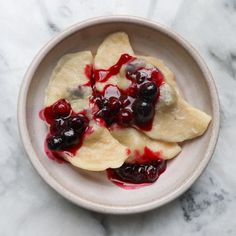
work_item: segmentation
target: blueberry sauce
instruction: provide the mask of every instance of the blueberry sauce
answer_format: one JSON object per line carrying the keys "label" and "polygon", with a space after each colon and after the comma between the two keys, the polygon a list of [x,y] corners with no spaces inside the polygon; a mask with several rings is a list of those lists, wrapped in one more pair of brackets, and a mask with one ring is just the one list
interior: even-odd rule
{"label": "blueberry sauce", "polygon": [[[97,90],[95,86],[93,86],[93,94],[91,101],[98,107],[94,111],[94,118],[103,119],[107,127],[109,127],[114,124],[117,124],[122,127],[132,126],[147,131],[151,130],[154,116],[155,114],[155,106],[160,94],[159,87],[165,82],[162,73],[156,68],[142,68],[142,67],[136,70],[130,70],[126,69],[125,79],[129,80],[131,84],[127,89],[123,90],[113,85],[106,85],[101,92]],[[136,59],[125,53],[114,66],[107,70],[94,70],[94,81],[105,82],[112,76],[117,74],[122,66],[128,62],[129,63]]]}
{"label": "blueberry sauce", "polygon": [[82,86],[87,86],[91,87],[93,84],[91,79],[93,75],[93,69],[92,65],[88,65],[90,64],[86,65],[84,69],[84,73],[88,80],[89,81]]}
{"label": "blueberry sauce", "polygon": [[127,63],[133,61],[135,58],[127,54],[123,54],[115,65],[112,66],[107,70],[102,69],[94,70],[94,77],[96,82],[106,82],[110,77],[115,75],[119,73],[122,66]]}
{"label": "blueberry sauce", "polygon": [[166,167],[167,161],[160,158],[160,153],[151,151],[149,148],[145,147],[143,155],[139,155],[139,151],[135,151],[136,155],[137,155],[133,163],[124,163],[120,168],[112,169],[111,168],[107,170],[107,176],[112,182],[120,187],[128,189],[133,189],[151,184],[157,180],[161,174],[165,171]]}
{"label": "blueberry sauce", "polygon": [[[82,86],[88,86],[92,88],[92,94],[90,101],[92,108],[93,118],[109,129],[113,125],[120,127],[118,128],[133,127],[147,131],[151,130],[155,112],[155,106],[158,101],[160,93],[160,87],[164,82],[164,78],[161,72],[155,67],[150,68],[140,67],[134,70],[131,64],[136,58],[124,53],[115,65],[106,70],[100,69],[94,69],[92,65],[86,65],[83,72],[89,81]],[[49,129],[45,143],[45,151],[49,158],[61,163],[66,161],[61,157],[64,155],[73,157],[81,146],[85,135],[90,134],[92,129],[89,125],[89,120],[86,115],[86,111],[75,113],[72,109],[70,103],[64,99],[61,99],[52,105],[43,109],[40,113],[40,118],[48,124]],[[115,184],[126,189],[133,189],[149,185],[157,180],[160,175],[165,171],[167,162],[161,158],[160,152],[154,152],[146,146],[141,154],[139,150],[132,151],[127,148],[127,155],[133,154],[134,158],[130,163],[125,163],[119,168],[107,170],[108,178]],[[117,86],[109,84],[104,87],[103,91],[97,91],[95,84],[97,82],[106,82],[113,76],[119,73],[121,69],[125,65],[125,79],[130,80],[130,86],[126,89],[121,89]]]}
{"label": "blueberry sauce", "polygon": [[83,138],[86,133],[91,132],[89,125],[89,120],[86,116],[85,112],[75,113],[72,109],[70,103],[64,99],[60,99],[52,105],[45,108],[40,112],[40,118],[46,122],[49,127],[49,131],[46,138],[45,143],[45,151],[49,158],[62,162],[63,153],[67,153],[69,156],[73,157],[82,144]]}

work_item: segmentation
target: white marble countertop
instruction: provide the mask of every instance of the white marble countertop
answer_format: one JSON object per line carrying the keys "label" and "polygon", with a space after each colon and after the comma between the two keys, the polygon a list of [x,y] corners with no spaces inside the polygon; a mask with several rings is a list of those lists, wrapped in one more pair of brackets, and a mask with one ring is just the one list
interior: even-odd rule
{"label": "white marble countertop", "polygon": [[[0,102],[1,106],[0,125],[0,146],[2,154],[0,160],[0,236],[63,235],[170,235],[236,235],[236,158],[233,154],[236,150],[235,140],[236,136],[236,2],[232,0],[198,0],[194,1],[182,0],[105,0],[101,1],[95,0],[9,0],[1,1],[0,14],[1,43],[0,48]],[[79,208],[61,197],[46,184],[38,175],[31,165],[24,151],[18,134],[16,118],[17,96],[23,76],[29,64],[39,49],[54,35],[74,23],[91,17],[111,14],[125,14],[145,17],[169,26],[190,41],[200,52],[210,67],[218,87],[221,104],[221,129],[220,136],[215,154],[207,169],[198,181],[183,196],[171,203],[161,208],[142,214],[127,216],[112,216],[95,213]]]}

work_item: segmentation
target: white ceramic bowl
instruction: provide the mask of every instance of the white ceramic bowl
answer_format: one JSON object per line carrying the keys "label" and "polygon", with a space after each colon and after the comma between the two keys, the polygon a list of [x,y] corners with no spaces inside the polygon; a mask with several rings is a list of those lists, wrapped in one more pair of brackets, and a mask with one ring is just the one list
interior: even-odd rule
{"label": "white ceramic bowl", "polygon": [[[45,181],[54,189],[64,197],[78,205],[98,212],[120,214],[136,213],[149,210],[167,203],[176,198],[189,188],[200,175],[211,159],[217,140],[219,128],[219,103],[216,88],[210,72],[200,56],[185,40],[175,33],[159,24],[135,17],[119,16],[112,16],[92,19],[72,26],[59,34],[46,44],[34,59],[26,74],[20,91],[18,109],[18,120],[21,137],[27,153],[34,167]],[[82,50],[91,50],[95,52],[98,46],[107,34],[117,31],[124,31],[128,33],[132,46],[137,54],[150,55],[163,59],[175,74],[178,83],[187,101],[211,115],[213,119],[207,131],[202,137],[186,142],[180,155],[168,163],[167,169],[153,185],[135,190],[124,190],[112,184],[103,173],[88,172],[74,168],[68,164],[59,164],[47,158],[44,152],[43,144],[46,133],[46,126],[39,118],[38,113],[43,106],[44,92],[53,68],[61,56],[65,54]]]}

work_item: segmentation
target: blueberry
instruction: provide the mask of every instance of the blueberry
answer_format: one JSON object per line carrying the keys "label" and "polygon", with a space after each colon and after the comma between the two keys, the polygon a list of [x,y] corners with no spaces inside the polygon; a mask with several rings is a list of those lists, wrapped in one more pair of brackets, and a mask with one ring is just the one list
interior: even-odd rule
{"label": "blueberry", "polygon": [[124,109],[120,111],[117,115],[117,120],[118,124],[122,125],[126,125],[124,126],[131,124],[133,120],[133,114],[130,110],[126,109]]}
{"label": "blueberry", "polygon": [[63,148],[64,142],[63,137],[61,136],[53,136],[48,138],[47,139],[47,145],[50,150],[61,150]]}
{"label": "blueberry", "polygon": [[87,121],[85,117],[81,115],[76,115],[78,116],[72,117],[70,118],[68,123],[69,123],[68,127],[69,126],[74,129],[75,132],[79,134],[83,133],[86,128],[87,124]]}
{"label": "blueberry", "polygon": [[50,126],[50,132],[53,134],[60,134],[67,126],[67,120],[60,118],[59,119],[55,119],[54,123]]}
{"label": "blueberry", "polygon": [[114,97],[110,97],[108,101],[107,106],[111,111],[118,112],[121,106],[121,103],[118,98]]}
{"label": "blueberry", "polygon": [[103,99],[101,95],[96,95],[98,96],[95,96],[93,100],[94,102],[98,107],[100,109],[104,107],[104,103]]}
{"label": "blueberry", "polygon": [[134,118],[136,122],[142,124],[148,122],[153,118],[155,110],[153,104],[150,103],[146,101],[140,99],[136,99],[133,104],[132,107],[132,108],[134,112]]}
{"label": "blueberry", "polygon": [[157,95],[158,91],[158,89],[155,83],[153,82],[148,82],[146,83],[141,85],[139,89],[139,95],[140,97],[145,99],[149,101],[154,101]]}
{"label": "blueberry", "polygon": [[52,109],[53,112],[56,118],[66,117],[70,114],[71,110],[71,107],[69,103],[64,99],[60,99],[60,100],[53,104]]}
{"label": "blueberry", "polygon": [[123,95],[120,97],[121,105],[123,108],[128,106],[132,103],[131,102],[128,96]]}
{"label": "blueberry", "polygon": [[63,138],[65,143],[65,146],[68,146],[66,147],[75,145],[78,143],[79,143],[80,139],[80,137],[75,131],[73,128],[69,128],[65,129],[65,130],[63,134]]}
{"label": "blueberry", "polygon": [[120,168],[114,169],[113,170],[116,174],[122,181],[127,182],[138,184],[143,183],[151,183],[156,181],[161,173],[165,170],[166,166],[166,161],[162,160],[156,160],[148,163],[139,164],[135,163],[134,164],[128,163],[124,163]]}
{"label": "blueberry", "polygon": [[111,115],[111,111],[107,108],[106,107],[100,110],[96,113],[96,117],[104,119],[107,117],[109,117]]}
{"label": "blueberry", "polygon": [[107,106],[108,100],[107,98],[103,97],[103,101],[102,99],[103,103],[104,104],[102,105]]}
{"label": "blueberry", "polygon": [[142,71],[137,71],[136,74],[136,82],[139,84],[143,83],[146,79],[148,76],[148,74]]}
{"label": "blueberry", "polygon": [[111,110],[106,107],[104,107],[104,108],[98,111],[95,116],[98,118],[102,118],[106,123],[107,125],[111,125],[114,121],[114,114]]}

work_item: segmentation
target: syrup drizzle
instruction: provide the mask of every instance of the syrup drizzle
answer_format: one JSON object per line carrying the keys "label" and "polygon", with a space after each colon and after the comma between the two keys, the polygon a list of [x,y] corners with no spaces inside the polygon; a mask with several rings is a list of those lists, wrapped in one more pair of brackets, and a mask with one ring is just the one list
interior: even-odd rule
{"label": "syrup drizzle", "polygon": [[[50,150],[48,147],[47,142],[48,138],[55,136],[59,131],[58,129],[63,129],[62,125],[64,124],[65,128],[68,126],[66,122],[71,118],[73,118],[77,117],[81,115],[86,121],[87,123],[89,122],[87,117],[86,116],[86,111],[84,110],[78,113],[74,112],[71,107],[69,103],[64,99],[59,100],[50,106],[46,107],[42,110],[39,113],[39,117],[48,124],[49,127],[47,136],[45,140],[44,146],[45,152],[49,158],[58,162],[58,163],[62,163],[66,162],[63,158],[63,156],[67,156],[74,157],[78,149],[82,146],[83,140],[85,136],[90,134],[93,132],[92,127],[87,126],[84,131],[80,134],[77,134],[81,136],[80,137],[79,142],[73,145],[64,147],[63,150]],[[68,106],[69,113],[64,117],[58,117],[56,118],[55,112],[53,108],[56,106],[54,105],[59,103],[65,106]],[[58,124],[57,126],[58,120],[62,123],[64,123],[57,128]]]}
{"label": "syrup drizzle", "polygon": [[[103,83],[108,81],[113,76],[118,74],[122,66],[135,60],[136,58],[124,53],[115,65],[106,70],[102,69],[94,69],[92,65],[86,65],[84,72],[89,81],[82,86],[91,86],[93,92],[92,97],[90,100],[94,105],[92,109],[93,114],[102,109],[95,103],[95,98],[99,96],[104,100],[108,101],[111,98],[117,98],[122,105],[120,109],[127,109],[133,113],[132,106],[139,93],[140,86],[146,82],[138,83],[132,74],[126,72],[126,77],[123,79],[127,79],[131,81],[131,85],[127,89],[123,90],[113,85],[106,85],[101,93],[97,90],[94,83],[99,82]],[[155,181],[166,169],[166,161],[161,159],[161,152],[154,152],[145,146],[143,154],[140,154],[140,151],[136,150],[133,153],[134,158],[132,163],[137,166],[155,161],[157,169],[158,168]],[[67,162],[61,157],[66,154],[73,157],[81,146],[85,135],[89,135],[93,131],[91,127],[87,127],[79,143],[73,146],[68,147],[61,151],[53,151],[49,149],[45,140],[45,151],[49,158],[58,162],[59,163],[63,163]],[[142,181],[139,183],[136,181],[133,182],[122,178],[117,172],[120,168],[115,169],[107,169],[107,177],[116,185],[125,189],[134,189],[149,185],[153,183]],[[164,82],[164,77],[160,71],[156,68],[139,68],[139,73],[143,73],[147,75],[147,81],[151,81],[155,83],[158,89]],[[53,116],[51,113],[50,107],[47,107],[39,113],[40,118],[50,125],[53,123]],[[133,123],[125,125],[144,130],[151,130],[154,116],[149,121],[144,123]],[[100,120],[100,124],[109,128],[110,125],[117,124],[116,119],[109,123],[105,122],[104,117],[97,117],[94,114],[94,119]],[[152,102],[153,107],[158,102],[159,96],[159,89],[157,95]],[[71,110],[70,116],[74,116],[78,114]],[[127,154],[131,154],[131,150],[127,148]],[[53,135],[53,132],[50,133],[50,128],[49,130],[48,136]],[[122,125],[118,124],[118,127],[122,128]],[[115,113],[107,113],[107,115]]]}
{"label": "syrup drizzle", "polygon": [[104,82],[108,81],[109,78],[119,73],[122,66],[127,63],[130,62],[135,59],[135,58],[127,54],[123,54],[115,65],[111,66],[108,70],[100,69],[94,69],[94,77],[96,82]]}
{"label": "syrup drizzle", "polygon": [[[167,162],[167,161],[160,158],[160,152],[154,152],[150,149],[148,147],[144,147],[144,153],[141,155],[139,150],[134,150],[134,158],[132,163],[132,161],[128,164],[124,163],[120,168],[112,169],[111,168],[107,170],[107,176],[109,180],[118,186],[125,189],[136,189],[142,187],[151,185],[151,184],[157,180],[162,173],[166,170]],[[146,170],[146,174],[144,175],[144,171],[143,165],[147,165],[149,162],[150,164]],[[136,174],[139,170],[142,177],[143,175],[145,176],[143,177],[145,178],[140,180],[140,176]],[[152,171],[151,173],[151,168],[155,168],[155,174],[154,176]],[[139,169],[142,168],[142,170]]]}
{"label": "syrup drizzle", "polygon": [[[131,73],[128,71],[126,71],[125,78],[131,82],[131,85],[127,89],[123,90],[114,85],[110,84],[106,85],[103,89],[103,91],[98,91],[94,85],[93,88],[93,95],[91,101],[97,105],[96,109],[93,109],[94,118],[101,118],[105,120],[105,123],[108,128],[115,123],[122,126],[119,122],[120,113],[116,114],[109,106],[108,100],[113,97],[118,99],[117,103],[121,103],[120,108],[121,111],[125,109],[125,111],[129,110],[130,116],[133,116],[134,111],[133,109],[133,105],[136,99],[140,99],[139,92],[143,85],[147,83],[154,83],[157,88],[157,94],[154,100],[149,103],[151,107],[150,115],[151,117],[148,121],[142,122],[136,121],[123,124],[125,126],[131,126],[142,130],[149,131],[151,130],[155,113],[155,106],[158,101],[160,93],[159,90],[160,86],[164,83],[164,76],[158,69],[153,67],[154,68],[139,68],[135,73]],[[106,82],[111,77],[119,73],[120,69],[124,64],[132,62],[135,58],[127,54],[123,54],[115,65],[111,67],[107,70],[94,70],[93,76],[91,80],[98,82]],[[142,82],[137,83],[137,76],[144,75],[145,73],[145,77]],[[99,104],[96,104],[97,99],[98,100]],[[96,98],[100,97],[101,99]]]}

